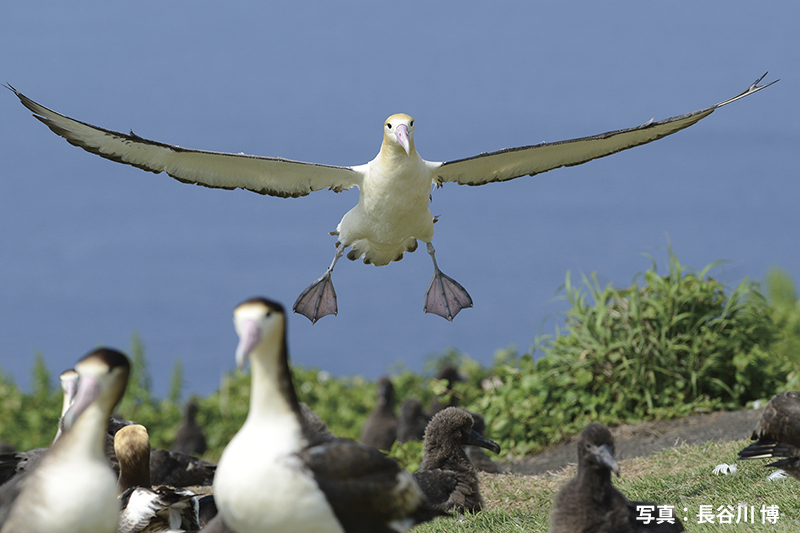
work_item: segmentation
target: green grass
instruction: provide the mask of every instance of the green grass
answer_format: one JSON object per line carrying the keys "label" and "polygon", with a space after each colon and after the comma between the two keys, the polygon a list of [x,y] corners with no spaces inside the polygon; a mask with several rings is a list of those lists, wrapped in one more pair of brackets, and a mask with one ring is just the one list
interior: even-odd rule
{"label": "green grass", "polygon": [[[754,532],[796,532],[800,526],[800,482],[790,478],[779,481],[769,481],[766,476],[774,470],[762,467],[767,461],[736,461],[737,452],[749,443],[745,440],[731,442],[685,445],[663,451],[653,456],[620,461],[622,476],[613,482],[629,499],[674,505],[687,530],[697,532],[741,531]],[[495,533],[518,532],[546,532],[549,528],[549,514],[554,496],[561,486],[575,474],[575,467],[571,466],[559,472],[542,476],[526,476],[514,474],[481,474],[481,491],[486,501],[486,508],[483,512],[445,519],[418,526],[414,532],[490,532]],[[712,505],[715,516],[720,506],[733,506],[733,523],[700,524],[697,515],[701,505]],[[754,524],[735,523],[738,504],[754,506],[756,512]],[[761,524],[761,505],[777,505],[781,514],[776,524]],[[716,475],[711,471],[720,463],[736,464],[739,470],[731,475]]]}

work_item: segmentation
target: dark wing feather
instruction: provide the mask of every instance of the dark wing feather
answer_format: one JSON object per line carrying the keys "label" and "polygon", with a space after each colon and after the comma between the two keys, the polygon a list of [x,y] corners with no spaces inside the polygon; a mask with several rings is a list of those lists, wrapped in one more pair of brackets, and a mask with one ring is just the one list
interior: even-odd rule
{"label": "dark wing feather", "polygon": [[[471,494],[472,490],[468,485],[460,483],[458,477],[454,471],[438,469],[419,471],[414,474],[414,478],[432,505],[445,509],[449,509],[457,506],[464,507],[465,500],[464,493],[465,491]],[[454,501],[450,500],[455,496]],[[456,503],[456,499],[461,500]]]}
{"label": "dark wing feather", "polygon": [[315,190],[330,189],[338,192],[350,188],[359,183],[360,175],[351,168],[300,162],[279,158],[194,150],[145,139],[134,134],[126,134],[98,127],[69,118],[45,107],[28,98],[12,87],[8,86],[20,100],[22,104],[33,112],[35,117],[68,142],[85,150],[110,160],[130,165],[155,173],[165,172],[172,177],[182,182],[214,188],[232,189],[240,188],[263,194],[282,197],[293,197],[304,196]]}
{"label": "dark wing feather", "polygon": [[151,481],[153,485],[166,485],[174,487],[184,487],[200,485],[208,486],[213,484],[216,465],[198,458],[179,452],[173,452],[165,450],[151,449],[150,467],[151,471]]}
{"label": "dark wing feather", "polygon": [[[410,520],[414,523],[420,523],[441,514],[428,507],[423,494],[413,481],[411,474],[400,468],[394,460],[373,448],[344,439],[335,439],[303,450],[298,454],[312,473],[345,530],[354,531],[360,528],[371,531],[391,531],[386,527],[391,520]],[[359,506],[351,505],[355,501],[361,502]]]}
{"label": "dark wing feather", "polygon": [[466,185],[480,185],[492,182],[509,180],[527,175],[534,175],[561,167],[577,165],[660,139],[690,126],[711,114],[717,108],[754,93],[774,83],[758,86],[765,74],[744,91],[736,96],[705,109],[655,122],[652,121],[637,127],[608,132],[588,137],[501,150],[493,153],[485,153],[472,157],[443,163],[433,171],[439,186],[445,182],[455,182]]}
{"label": "dark wing feather", "polygon": [[789,391],[775,395],[766,405],[764,412],[756,425],[751,438],[756,441],[739,452],[739,458],[744,459],[771,458],[788,458],[766,465],[782,468],[793,475],[800,475],[798,468],[800,453],[800,392]]}

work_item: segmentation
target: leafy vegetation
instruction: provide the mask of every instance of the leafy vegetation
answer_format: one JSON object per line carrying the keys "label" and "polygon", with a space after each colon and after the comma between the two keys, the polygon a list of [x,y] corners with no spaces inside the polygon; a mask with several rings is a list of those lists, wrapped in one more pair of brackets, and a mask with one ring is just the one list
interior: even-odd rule
{"label": "leafy vegetation", "polygon": [[774,351],[778,356],[778,360],[783,366],[780,370],[787,373],[787,383],[784,390],[800,390],[800,300],[793,282],[785,271],[776,268],[770,271],[767,276],[767,290],[773,320],[778,329],[778,339],[774,346]]}
{"label": "leafy vegetation", "polygon": [[[537,338],[530,353],[519,355],[514,348],[499,349],[487,368],[465,354],[451,351],[431,360],[423,376],[400,366],[391,370],[397,401],[414,396],[427,405],[435,394],[454,395],[465,408],[485,414],[488,436],[501,444],[503,454],[513,458],[530,454],[580,431],[588,422],[599,421],[610,425],[681,416],[709,410],[743,408],[748,402],[800,385],[800,306],[792,281],[782,271],[771,271],[766,281],[768,299],[761,295],[758,284],[746,279],[730,290],[709,274],[718,265],[714,263],[699,271],[680,264],[671,254],[667,274],[658,274],[655,263],[627,288],[601,287],[595,276],[583,277],[581,286],[574,286],[568,273],[563,289],[570,306],[563,329],[555,335]],[[40,355],[35,358],[31,392],[25,394],[0,372],[0,438],[23,450],[49,444],[60,412],[61,394]],[[324,370],[294,366],[294,377],[299,395],[339,436],[357,439],[362,424],[375,404],[375,383],[359,376],[334,377]],[[176,360],[167,399],[153,397],[143,344],[135,335],[129,352],[134,368],[119,414],[147,425],[154,447],[169,448],[181,418],[182,365]],[[234,370],[223,378],[217,391],[199,401],[198,421],[205,429],[209,448],[204,458],[214,461],[245,419],[249,400],[249,375]],[[447,391],[444,383],[429,378],[445,361],[456,365],[466,380]],[[421,458],[420,443],[405,443],[390,452],[413,471]]]}
{"label": "leafy vegetation", "polygon": [[773,317],[774,313],[754,282],[745,279],[731,292],[708,274],[715,264],[698,271],[685,267],[671,254],[668,274],[658,275],[655,265],[629,288],[600,287],[595,277],[584,278],[583,287],[574,287],[568,274],[564,288],[571,307],[566,319],[566,332],[537,339],[536,348],[544,354],[536,360],[529,354],[516,358],[507,353],[492,369],[497,385],[476,399],[469,407],[482,413],[490,423],[488,434],[501,439],[503,448],[516,455],[523,455],[560,441],[594,421],[615,425],[659,418],[670,418],[702,411],[743,408],[749,401],[770,397],[785,384],[788,371],[797,365],[774,351],[781,333]]}

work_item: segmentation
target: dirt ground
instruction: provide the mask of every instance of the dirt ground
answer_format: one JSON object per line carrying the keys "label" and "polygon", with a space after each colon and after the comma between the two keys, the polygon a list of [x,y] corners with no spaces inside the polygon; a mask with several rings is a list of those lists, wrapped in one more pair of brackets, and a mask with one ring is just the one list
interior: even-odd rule
{"label": "dirt ground", "polygon": [[[693,444],[709,441],[727,441],[749,438],[758,419],[764,408],[739,411],[726,411],[691,416],[673,420],[648,422],[611,428],[615,441],[615,457],[619,460],[651,455],[663,449],[683,443]],[[540,453],[508,465],[510,471],[515,473],[537,475],[560,470],[570,464],[576,463],[576,451],[575,444],[577,440],[576,436]]]}

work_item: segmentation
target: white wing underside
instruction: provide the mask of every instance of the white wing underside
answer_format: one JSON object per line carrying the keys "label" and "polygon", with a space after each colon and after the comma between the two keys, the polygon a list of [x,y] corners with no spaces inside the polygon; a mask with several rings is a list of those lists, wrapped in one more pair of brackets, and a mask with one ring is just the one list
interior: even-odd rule
{"label": "white wing underside", "polygon": [[[74,145],[105,158],[156,173],[164,172],[179,181],[215,188],[231,189],[240,188],[263,194],[282,197],[299,197],[316,190],[329,189],[338,192],[361,184],[363,174],[354,168],[293,161],[281,158],[194,150],[145,139],[134,134],[126,134],[90,125],[67,117],[38,104],[9,86],[20,100],[35,116],[55,133]],[[762,76],[745,91],[716,105],[690,113],[655,122],[651,121],[641,126],[575,139],[507,149],[443,163],[432,163],[432,181],[440,185],[446,182],[475,185],[508,180],[527,175],[533,175],[564,166],[577,165],[630,148],[651,142],[690,126],[709,115],[717,108],[754,93],[774,83],[758,86]]]}
{"label": "white wing underside", "polygon": [[778,81],[762,86],[756,85],[764,78],[765,74],[744,91],[736,96],[705,109],[655,122],[651,121],[638,127],[608,132],[593,136],[516,148],[510,148],[491,153],[484,153],[473,157],[442,163],[434,172],[436,182],[440,185],[445,182],[455,182],[466,185],[479,185],[492,182],[510,180],[518,177],[537,174],[561,167],[577,165],[657,140],[690,126],[711,114],[717,108],[754,93]]}
{"label": "white wing underside", "polygon": [[361,179],[360,174],[351,168],[300,162],[279,158],[194,150],[142,138],[132,133],[126,134],[90,125],[64,116],[37,103],[11,88],[25,106],[33,112],[36,117],[58,135],[63,137],[70,143],[105,158],[156,173],[164,172],[180,181],[215,188],[231,189],[240,188],[263,194],[282,197],[293,197],[304,196],[315,190],[329,189],[339,192],[359,184]]}

